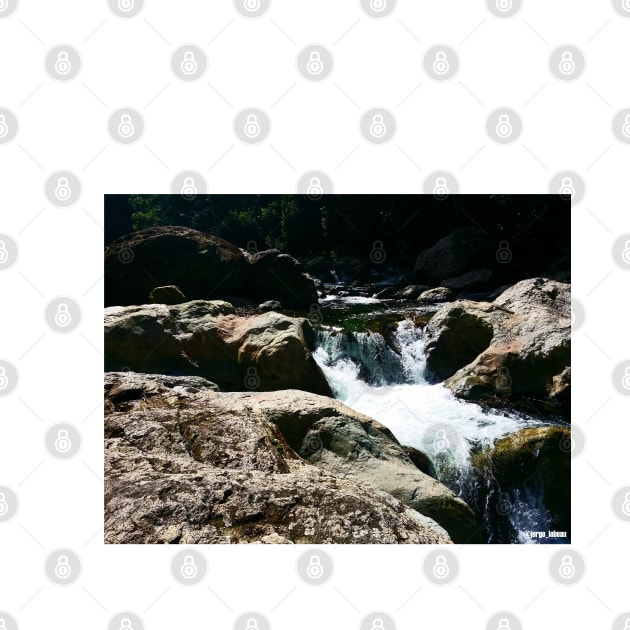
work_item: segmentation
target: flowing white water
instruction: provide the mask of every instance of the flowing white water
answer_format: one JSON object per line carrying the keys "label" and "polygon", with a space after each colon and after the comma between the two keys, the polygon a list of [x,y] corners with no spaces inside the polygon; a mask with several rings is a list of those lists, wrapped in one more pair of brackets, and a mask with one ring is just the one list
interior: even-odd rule
{"label": "flowing white water", "polygon": [[[345,333],[338,331],[321,331],[317,334],[315,357],[325,374],[336,397],[352,408],[376,419],[389,428],[402,444],[415,447],[430,456],[435,466],[440,480],[466,499],[473,497],[475,481],[471,468],[471,454],[475,448],[491,446],[496,439],[523,428],[542,425],[540,421],[529,417],[487,412],[478,405],[458,400],[442,384],[430,384],[425,377],[426,359],[423,333],[410,320],[402,320],[388,342],[378,333]],[[542,528],[548,518],[540,494],[520,492],[506,497],[506,514],[521,539],[525,530]]]}

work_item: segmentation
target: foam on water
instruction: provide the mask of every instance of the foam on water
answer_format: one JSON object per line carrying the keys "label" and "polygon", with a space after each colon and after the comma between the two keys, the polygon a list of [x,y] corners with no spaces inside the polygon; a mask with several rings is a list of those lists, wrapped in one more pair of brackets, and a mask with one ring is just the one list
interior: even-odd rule
{"label": "foam on water", "polygon": [[355,333],[351,342],[344,334],[319,333],[319,346],[314,355],[329,381],[336,397],[352,408],[377,419],[390,429],[402,444],[413,446],[429,454],[435,452],[434,443],[439,426],[445,425],[451,428],[446,437],[449,442],[447,449],[460,470],[468,465],[472,446],[491,444],[497,439],[522,428],[542,424],[534,419],[487,412],[477,405],[456,399],[449,390],[440,384],[429,384],[425,378],[426,360],[423,335],[408,319],[399,323],[393,341],[401,353],[391,350],[380,335],[372,333]]}
{"label": "foam on water", "polygon": [[[319,331],[317,337],[317,347],[314,356],[327,378],[336,397],[352,408],[378,420],[392,431],[401,444],[415,447],[430,456],[436,467],[439,479],[464,498],[469,498],[474,491],[474,476],[470,465],[473,449],[492,445],[497,439],[526,427],[539,426],[544,423],[534,418],[486,411],[478,405],[456,399],[444,385],[429,383],[426,378],[426,357],[423,332],[408,320],[400,321],[388,344],[380,334],[366,332],[349,334],[336,331]],[[516,493],[509,497],[509,518],[521,542],[537,542],[526,538],[524,531],[545,526],[547,518],[543,497],[538,493]]]}

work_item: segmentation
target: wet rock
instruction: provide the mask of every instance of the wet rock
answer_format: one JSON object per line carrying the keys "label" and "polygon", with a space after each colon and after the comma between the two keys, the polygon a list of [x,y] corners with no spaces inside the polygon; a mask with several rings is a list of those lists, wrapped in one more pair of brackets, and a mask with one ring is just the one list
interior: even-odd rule
{"label": "wet rock", "polygon": [[438,287],[430,289],[423,292],[418,296],[417,301],[422,304],[431,304],[451,301],[455,299],[455,294],[451,289],[444,287]]}
{"label": "wet rock", "polygon": [[406,300],[416,300],[421,294],[429,289],[429,287],[425,285],[410,285],[395,293],[394,297],[397,299]]}
{"label": "wet rock", "polygon": [[524,429],[496,441],[492,448],[474,453],[473,464],[479,478],[481,488],[486,490],[480,500],[486,502],[490,496],[490,504],[501,513],[500,501],[513,502],[535,496],[543,497],[545,506],[548,511],[549,528],[558,531],[566,531],[570,537],[571,477],[571,432],[569,427],[551,426]]}

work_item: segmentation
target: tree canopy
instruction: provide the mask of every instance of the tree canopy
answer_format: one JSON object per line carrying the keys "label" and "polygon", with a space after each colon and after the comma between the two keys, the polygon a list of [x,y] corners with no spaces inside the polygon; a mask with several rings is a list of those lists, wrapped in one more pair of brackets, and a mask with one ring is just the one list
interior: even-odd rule
{"label": "tree canopy", "polygon": [[458,227],[477,225],[484,228],[497,243],[507,241],[515,258],[535,274],[555,261],[570,255],[570,200],[558,195],[451,195],[444,199],[429,195],[324,195],[318,198],[295,194],[277,195],[249,195],[105,195],[106,244],[129,232],[157,225],[181,225],[216,235],[245,249],[279,248],[302,260],[322,254],[332,259],[347,256],[367,258],[375,243],[382,243],[389,261],[401,265],[412,265],[418,253]]}

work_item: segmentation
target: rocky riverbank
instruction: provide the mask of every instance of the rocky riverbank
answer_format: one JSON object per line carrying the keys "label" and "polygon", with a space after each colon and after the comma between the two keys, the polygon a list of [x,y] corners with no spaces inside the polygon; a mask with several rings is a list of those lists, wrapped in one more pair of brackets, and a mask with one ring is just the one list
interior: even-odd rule
{"label": "rocky riverbank", "polygon": [[105,374],[105,538],[108,543],[202,543],[281,542],[304,543],[433,543],[464,542],[476,535],[473,511],[446,488],[416,468],[386,427],[332,399],[294,390],[269,393],[220,393],[215,385],[199,377],[164,377],[127,372]]}
{"label": "rocky riverbank", "polygon": [[[274,250],[252,252],[186,227],[150,228],[115,241],[106,251],[105,363],[106,541],[142,543],[362,543],[515,542],[518,526],[513,513],[501,513],[507,500],[512,509],[535,485],[549,501],[539,512],[557,529],[571,531],[566,497],[570,473],[567,456],[570,385],[570,284],[547,277],[531,278],[497,288],[496,270],[488,263],[493,251],[482,231],[462,228],[421,253],[411,274],[416,285],[390,269],[355,259],[312,259],[303,266],[294,258]],[[463,451],[436,452],[426,442],[401,444],[393,415],[400,404],[423,422],[426,415],[433,431],[467,444]],[[367,416],[334,399],[341,385],[330,381],[333,368],[337,379],[355,378],[354,385],[391,406],[367,404]],[[434,418],[435,409],[425,409],[412,387],[435,387],[444,417]],[[323,334],[330,346],[325,360],[315,358]],[[487,416],[473,401],[501,411],[507,418]],[[495,423],[497,437],[489,440],[483,425]],[[455,428],[469,408],[469,425]],[[562,426],[538,426],[556,418]],[[559,279],[569,279],[559,265]]]}

